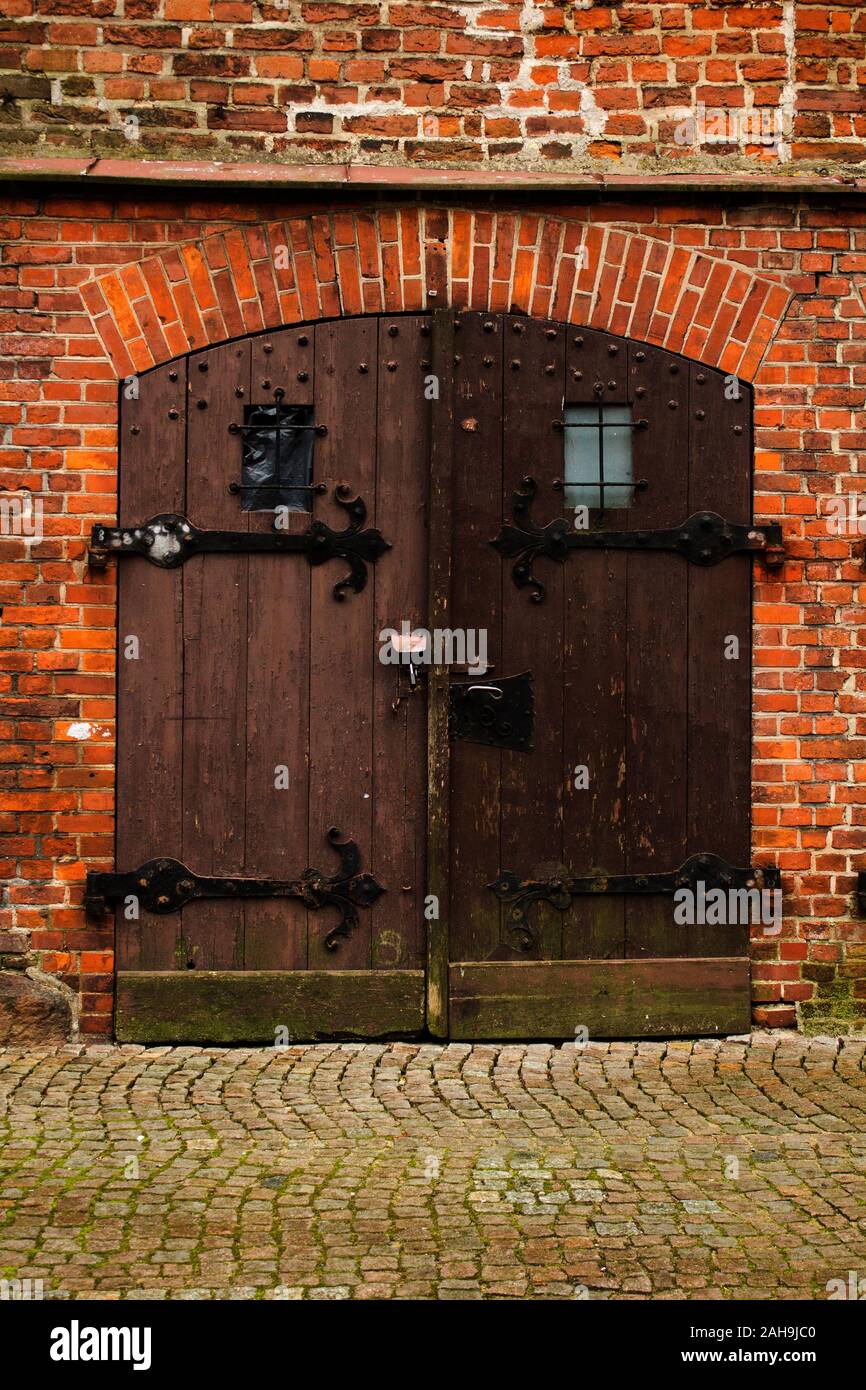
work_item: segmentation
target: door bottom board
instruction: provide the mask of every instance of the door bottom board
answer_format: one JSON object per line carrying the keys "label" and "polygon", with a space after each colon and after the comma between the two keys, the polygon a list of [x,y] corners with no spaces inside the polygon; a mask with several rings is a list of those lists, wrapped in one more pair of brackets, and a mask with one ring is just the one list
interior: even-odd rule
{"label": "door bottom board", "polygon": [[424,1026],[424,972],[419,970],[387,971],[193,971],[153,972],[121,971],[117,974],[115,1032],[117,1041],[143,1043],[230,1043],[273,1044],[283,1028],[291,1042],[333,1038],[384,1039],[420,1035]]}
{"label": "door bottom board", "polygon": [[[450,965],[449,1035],[452,1040],[573,1040],[581,1028],[590,1039],[726,1035],[750,1030],[750,963],[747,956],[663,959],[487,962],[458,962]],[[117,973],[115,1035],[120,1043],[224,1043],[273,1044],[282,1028],[291,1041],[417,1037],[424,1032],[424,973],[420,971],[120,971]]]}
{"label": "door bottom board", "polygon": [[574,1039],[580,1028],[589,1039],[706,1036],[749,1033],[751,1025],[750,992],[750,963],[748,957],[710,957],[706,958],[489,962],[459,962],[450,964],[449,1036],[454,1040]]}

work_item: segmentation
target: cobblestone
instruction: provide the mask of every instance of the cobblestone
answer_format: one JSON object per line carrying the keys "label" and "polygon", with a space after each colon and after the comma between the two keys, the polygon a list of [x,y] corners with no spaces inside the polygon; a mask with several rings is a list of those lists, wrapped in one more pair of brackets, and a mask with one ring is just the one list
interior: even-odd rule
{"label": "cobblestone", "polygon": [[46,1298],[232,1299],[826,1298],[827,1280],[866,1274],[866,1041],[758,1033],[748,1040],[603,1045],[331,1044],[272,1049],[70,1046],[35,1052],[0,1050],[0,1277],[42,1280]]}

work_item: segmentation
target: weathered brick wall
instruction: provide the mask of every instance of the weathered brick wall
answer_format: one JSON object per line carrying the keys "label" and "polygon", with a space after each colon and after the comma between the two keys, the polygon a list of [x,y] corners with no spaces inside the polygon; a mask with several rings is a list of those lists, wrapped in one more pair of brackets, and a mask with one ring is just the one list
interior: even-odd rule
{"label": "weathered brick wall", "polygon": [[[866,611],[858,601],[864,538],[828,530],[827,499],[866,493],[860,462],[866,443],[866,213],[840,203],[627,204],[525,209],[385,207],[335,211],[241,197],[234,206],[200,194],[98,196],[18,193],[4,203],[0,270],[0,491],[31,490],[45,499],[45,539],[0,538],[0,877],[7,882],[0,912],[0,966],[16,962],[53,974],[79,994],[84,1032],[110,1032],[113,925],[85,920],[81,902],[85,871],[113,860],[114,575],[88,572],[83,554],[90,524],[116,515],[117,377],[204,343],[302,318],[453,303],[568,318],[663,344],[754,379],[756,391],[756,519],[782,521],[788,557],[781,575],[756,571],[754,689],[754,849],[756,861],[778,863],[784,874],[786,913],[781,937],[755,937],[755,1019],[775,1023],[843,1030],[862,1021],[866,1006],[866,923],[853,910],[855,873],[866,839]],[[275,267],[275,245],[290,247],[289,262]]]}
{"label": "weathered brick wall", "polygon": [[322,3],[294,0],[271,4],[237,0],[5,0],[0,51],[0,140],[7,154],[116,154],[128,157],[586,169],[706,169],[827,167],[844,172],[866,158],[866,119],[863,90],[866,7],[806,0],[729,4],[692,0],[675,3],[570,4],[465,0],[461,3]]}

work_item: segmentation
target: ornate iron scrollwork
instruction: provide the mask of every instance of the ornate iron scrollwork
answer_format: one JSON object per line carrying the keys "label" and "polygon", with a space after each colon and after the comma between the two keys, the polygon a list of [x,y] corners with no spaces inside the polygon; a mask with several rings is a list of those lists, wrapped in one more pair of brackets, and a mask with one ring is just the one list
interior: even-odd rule
{"label": "ornate iron scrollwork", "polygon": [[544,901],[559,911],[567,911],[573,897],[582,895],[671,894],[682,888],[695,889],[700,881],[706,888],[739,889],[778,889],[781,883],[780,870],[775,867],[734,867],[713,853],[698,853],[687,859],[679,869],[669,872],[609,875],[600,872],[584,875],[556,874],[540,879],[521,878],[510,870],[503,871],[495,881],[487,885],[502,902],[509,905],[508,928],[514,935],[516,944],[521,950],[530,950],[536,941],[536,932],[527,915],[534,904]]}
{"label": "ornate iron scrollwork", "polygon": [[299,878],[292,880],[277,880],[265,878],[197,875],[178,860],[167,858],[151,859],[136,870],[124,873],[88,872],[86,885],[85,906],[87,913],[103,912],[107,906],[134,897],[146,911],[158,914],[176,912],[189,902],[202,899],[298,898],[313,912],[329,905],[338,909],[340,920],[324,937],[325,948],[332,950],[358,925],[358,908],[369,909],[385,890],[371,874],[361,872],[361,854],[353,840],[340,841],[340,830],[332,826],[326,834],[339,859],[339,869],[330,877],[317,868],[307,868]]}
{"label": "ornate iron scrollwork", "polygon": [[367,583],[367,564],[375,563],[391,546],[376,528],[362,529],[368,515],[362,497],[352,497],[348,485],[340,484],[334,490],[334,500],[348,514],[349,522],[345,530],[337,532],[320,520],[313,521],[305,532],[296,534],[276,530],[265,532],[241,532],[199,529],[183,516],[176,514],[160,514],[135,527],[110,527],[95,525],[92,529],[88,560],[94,568],[104,568],[110,555],[122,556],[136,554],[163,568],[177,568],[193,555],[204,553],[303,553],[312,567],[336,558],[346,560],[350,573],[333,587],[334,597],[341,601],[348,589],[360,593]]}
{"label": "ornate iron scrollwork", "polygon": [[536,525],[529,512],[538,488],[534,479],[527,476],[512,494],[512,512],[515,525],[505,525],[490,543],[506,558],[516,558],[511,572],[518,588],[530,588],[533,602],[543,602],[545,587],[533,574],[534,561],[541,555],[563,564],[572,549],[601,549],[656,550],[676,552],[692,563],[703,566],[715,565],[736,552],[751,551],[761,553],[769,566],[778,566],[783,560],[781,527],[777,524],[748,526],[730,522],[711,511],[695,513],[679,526],[659,529],[616,531],[573,529],[565,518],[559,517],[543,526]]}

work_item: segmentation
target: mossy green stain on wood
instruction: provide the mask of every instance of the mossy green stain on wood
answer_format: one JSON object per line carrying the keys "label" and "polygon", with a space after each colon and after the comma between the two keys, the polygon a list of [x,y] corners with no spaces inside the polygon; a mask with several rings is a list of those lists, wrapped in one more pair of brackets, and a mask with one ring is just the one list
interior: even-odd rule
{"label": "mossy green stain on wood", "polygon": [[750,1031],[749,962],[745,956],[611,961],[594,960],[458,963],[450,967],[450,1037],[459,1041],[537,1038],[574,1039],[577,1028],[585,1028],[590,1039],[737,1034]]}
{"label": "mossy green stain on wood", "polygon": [[289,972],[195,971],[177,972],[119,972],[117,979],[116,1008],[116,1038],[122,1042],[153,1043],[229,1043],[272,1044],[286,1034],[290,1043],[334,1038],[385,1039],[418,1035],[424,1027],[424,976],[422,971],[305,971]]}

